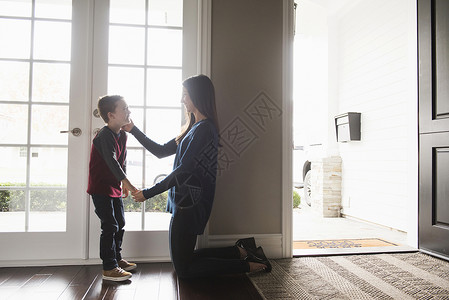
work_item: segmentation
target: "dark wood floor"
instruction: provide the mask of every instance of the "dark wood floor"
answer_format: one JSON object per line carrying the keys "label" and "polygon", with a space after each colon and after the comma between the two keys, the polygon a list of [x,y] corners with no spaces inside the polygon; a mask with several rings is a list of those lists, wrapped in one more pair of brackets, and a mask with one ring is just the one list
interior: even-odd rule
{"label": "dark wood floor", "polygon": [[189,280],[178,280],[171,263],[140,263],[135,271],[131,280],[119,283],[102,280],[101,271],[102,267],[98,265],[84,266],[28,267],[24,268],[0,268],[0,299],[141,299],[158,299],[162,300],[179,299],[183,300],[222,299],[262,299],[250,281],[245,275],[227,276],[212,278]]}

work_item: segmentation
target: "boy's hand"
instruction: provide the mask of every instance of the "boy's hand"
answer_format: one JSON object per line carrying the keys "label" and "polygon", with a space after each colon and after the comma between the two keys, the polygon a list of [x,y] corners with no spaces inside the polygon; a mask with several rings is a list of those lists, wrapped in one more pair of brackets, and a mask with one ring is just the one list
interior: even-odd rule
{"label": "boy's hand", "polygon": [[123,198],[127,198],[129,194],[129,191],[126,186],[123,186],[122,191],[122,196]]}
{"label": "boy's hand", "polygon": [[137,190],[130,182],[130,181],[126,178],[122,180],[122,186],[123,194],[126,198],[128,196],[130,191],[133,192]]}
{"label": "boy's hand", "polygon": [[123,125],[122,128],[124,130],[127,132],[130,132],[134,126],[134,124],[132,120],[133,119],[130,119],[130,123]]}
{"label": "boy's hand", "polygon": [[144,202],[146,200],[144,196],[142,191],[141,190],[137,190],[133,192],[132,191],[132,196],[135,201],[138,202]]}

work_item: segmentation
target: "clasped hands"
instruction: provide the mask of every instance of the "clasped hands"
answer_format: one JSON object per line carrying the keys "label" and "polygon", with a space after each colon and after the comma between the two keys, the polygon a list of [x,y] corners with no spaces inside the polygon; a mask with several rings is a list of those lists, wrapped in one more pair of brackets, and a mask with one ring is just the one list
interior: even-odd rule
{"label": "clasped hands", "polygon": [[142,202],[146,200],[146,199],[143,194],[142,190],[140,190],[136,188],[130,183],[128,179],[125,178],[122,182],[123,197],[128,197],[130,191],[133,199],[137,202]]}

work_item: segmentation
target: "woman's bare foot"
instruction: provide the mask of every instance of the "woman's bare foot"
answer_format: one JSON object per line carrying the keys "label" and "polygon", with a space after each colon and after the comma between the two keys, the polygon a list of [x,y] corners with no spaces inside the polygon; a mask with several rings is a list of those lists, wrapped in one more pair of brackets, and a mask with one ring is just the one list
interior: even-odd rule
{"label": "woman's bare foot", "polygon": [[259,263],[252,262],[248,262],[250,267],[250,272],[255,272],[265,270],[266,266],[266,265]]}

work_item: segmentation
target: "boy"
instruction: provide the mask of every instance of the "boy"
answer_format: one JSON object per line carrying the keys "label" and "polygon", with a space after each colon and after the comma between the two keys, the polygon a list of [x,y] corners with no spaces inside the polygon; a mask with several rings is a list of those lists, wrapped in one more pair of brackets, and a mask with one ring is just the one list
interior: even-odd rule
{"label": "boy", "polygon": [[102,96],[98,102],[98,111],[106,124],[98,133],[93,141],[89,166],[89,177],[87,193],[91,195],[95,208],[95,212],[100,219],[102,232],[100,238],[100,256],[103,262],[103,279],[115,281],[125,281],[133,275],[129,271],[136,268],[136,264],[128,262],[121,257],[121,246],[123,238],[125,221],[122,197],[122,187],[124,197],[128,197],[128,192],[137,190],[126,177],[126,148],[127,134],[120,128],[124,125],[130,123],[128,106],[121,95]]}

